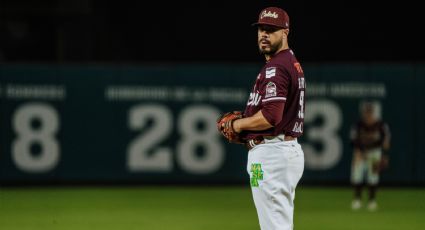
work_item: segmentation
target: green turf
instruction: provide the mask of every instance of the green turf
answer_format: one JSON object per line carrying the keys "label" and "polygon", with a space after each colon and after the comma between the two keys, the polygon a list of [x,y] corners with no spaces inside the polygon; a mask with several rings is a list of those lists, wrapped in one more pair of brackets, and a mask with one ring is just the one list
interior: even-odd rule
{"label": "green turf", "polygon": [[[240,230],[259,229],[256,215],[249,188],[245,187],[181,188],[177,187],[126,187],[120,188],[102,187],[96,188],[81,188],[0,188],[0,229],[8,230],[43,229],[41,230],[68,229],[76,230],[91,229],[107,230],[111,229],[174,230]],[[366,210],[350,211],[351,190],[344,188],[318,188],[300,187],[297,191],[295,219],[295,229],[304,230],[370,230],[382,229],[387,230],[425,230],[425,189],[381,189],[378,194],[379,211],[371,213]]]}

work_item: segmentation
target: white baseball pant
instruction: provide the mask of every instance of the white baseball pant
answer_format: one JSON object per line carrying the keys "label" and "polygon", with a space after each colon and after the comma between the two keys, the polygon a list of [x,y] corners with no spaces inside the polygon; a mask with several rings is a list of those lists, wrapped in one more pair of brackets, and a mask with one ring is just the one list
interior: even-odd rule
{"label": "white baseball pant", "polygon": [[257,145],[248,152],[248,163],[247,170],[250,176],[250,182],[254,203],[256,208],[260,226],[262,230],[289,230],[293,229],[293,220],[295,192],[296,187],[303,173],[304,167],[304,154],[302,148],[296,139],[291,141],[282,141],[283,138],[275,138],[268,140],[266,139],[264,144]]}
{"label": "white baseball pant", "polygon": [[379,173],[373,170],[373,165],[381,159],[382,151],[380,148],[376,148],[364,152],[364,158],[360,159],[354,159],[351,170],[351,183],[354,184],[361,184],[366,178],[366,183],[369,185],[377,185],[379,182]]}

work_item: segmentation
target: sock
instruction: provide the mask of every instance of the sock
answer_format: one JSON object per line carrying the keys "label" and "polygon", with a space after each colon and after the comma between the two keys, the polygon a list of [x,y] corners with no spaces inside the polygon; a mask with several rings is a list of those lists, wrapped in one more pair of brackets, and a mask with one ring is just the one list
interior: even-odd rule
{"label": "sock", "polygon": [[374,201],[376,197],[376,195],[377,185],[369,185],[369,201]]}
{"label": "sock", "polygon": [[358,185],[354,185],[354,198],[360,200],[361,200],[362,186],[361,184],[356,184]]}

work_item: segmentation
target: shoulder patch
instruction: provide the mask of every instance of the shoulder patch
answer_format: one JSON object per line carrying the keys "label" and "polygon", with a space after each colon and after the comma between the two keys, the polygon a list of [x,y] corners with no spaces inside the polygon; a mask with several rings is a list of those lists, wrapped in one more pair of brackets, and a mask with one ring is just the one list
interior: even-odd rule
{"label": "shoulder patch", "polygon": [[276,67],[269,67],[267,68],[266,69],[266,78],[270,78],[275,76],[276,74]]}
{"label": "shoulder patch", "polygon": [[277,95],[277,92],[275,83],[271,82],[268,82],[266,86],[266,89],[265,98],[274,97]]}

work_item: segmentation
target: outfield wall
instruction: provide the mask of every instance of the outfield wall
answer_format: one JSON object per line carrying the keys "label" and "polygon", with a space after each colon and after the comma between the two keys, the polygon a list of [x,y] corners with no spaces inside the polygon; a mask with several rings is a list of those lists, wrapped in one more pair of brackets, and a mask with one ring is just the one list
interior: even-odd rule
{"label": "outfield wall", "polygon": [[[246,150],[241,146],[229,144],[216,132],[215,121],[219,114],[226,111],[243,109],[250,89],[261,65],[164,65],[142,66],[117,65],[113,66],[99,65],[82,66],[26,65],[0,66],[0,183],[72,183],[77,182],[134,183],[244,183],[248,181],[246,170]],[[424,139],[425,95],[422,89],[425,85],[425,66],[401,64],[311,64],[303,66],[307,81],[305,136],[301,137],[306,156],[306,168],[302,183],[349,183],[351,151],[348,138],[350,125],[358,118],[359,103],[365,99],[373,99],[380,103],[383,119],[389,123],[392,133],[392,147],[390,151],[390,169],[383,174],[382,182],[394,184],[425,184],[425,150],[422,144]]]}

